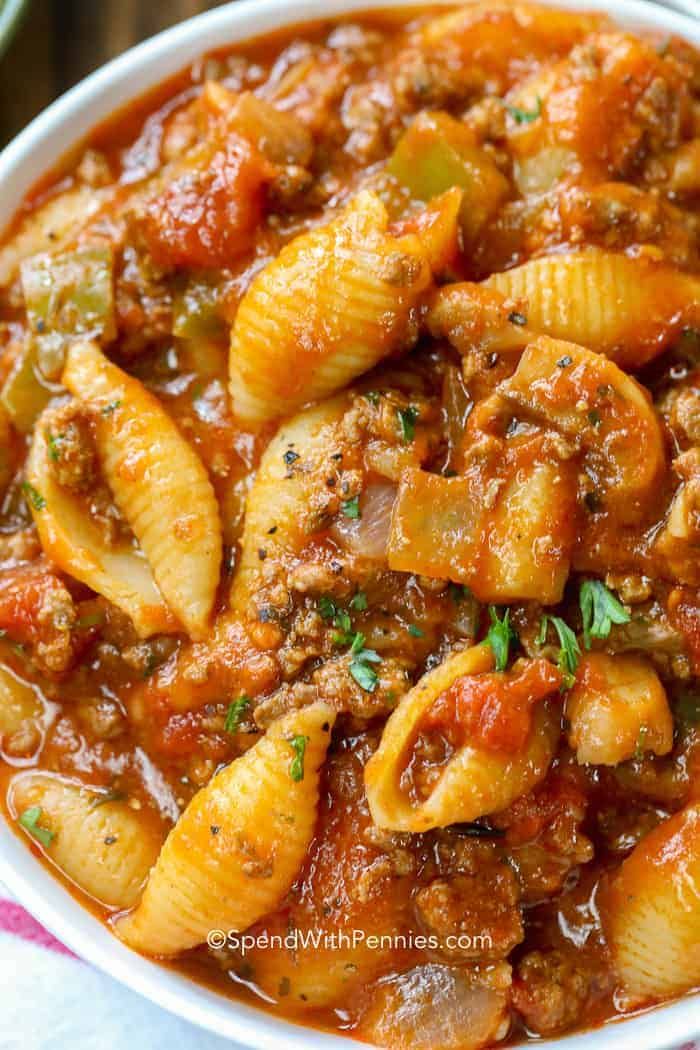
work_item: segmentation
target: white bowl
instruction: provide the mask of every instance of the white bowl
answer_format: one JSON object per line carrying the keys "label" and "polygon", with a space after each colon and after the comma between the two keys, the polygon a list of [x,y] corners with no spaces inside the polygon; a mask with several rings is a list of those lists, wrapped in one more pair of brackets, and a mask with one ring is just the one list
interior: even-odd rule
{"label": "white bowl", "polygon": [[[0,155],[0,231],[9,223],[26,192],[98,123],[154,85],[187,66],[204,52],[284,26],[355,10],[400,6],[407,0],[239,0],[185,22],[132,49],[80,83],[36,118]],[[208,1030],[256,1050],[339,1050],[364,1044],[303,1027],[219,995],[128,950],[94,919],[31,854],[26,845],[0,820],[0,878],[31,913],[76,954],[162,1007]],[[700,995],[588,1032],[538,1044],[564,1050],[663,1050],[700,1036]],[[556,6],[605,10],[629,28],[651,28],[678,33],[700,46],[700,22],[643,0],[557,0]],[[700,14],[700,0],[666,0],[677,9]]]}

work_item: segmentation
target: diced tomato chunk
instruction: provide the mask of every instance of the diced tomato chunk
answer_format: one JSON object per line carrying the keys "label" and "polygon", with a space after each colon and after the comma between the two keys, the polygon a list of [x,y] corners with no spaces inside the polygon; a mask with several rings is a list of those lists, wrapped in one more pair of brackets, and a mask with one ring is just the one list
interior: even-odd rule
{"label": "diced tomato chunk", "polygon": [[438,699],[427,714],[422,727],[439,729],[457,746],[463,746],[465,742],[475,743],[488,749],[516,753],[524,747],[530,732],[534,705],[558,689],[562,682],[561,672],[546,659],[536,659],[528,662],[522,670],[509,672],[465,676],[456,680]]}
{"label": "diced tomato chunk", "polygon": [[143,232],[149,251],[157,263],[164,266],[211,268],[222,267],[252,248],[256,228],[262,218],[264,201],[264,187],[271,174],[269,164],[247,140],[237,135],[230,135],[224,145],[195,166],[176,177],[146,208]]}

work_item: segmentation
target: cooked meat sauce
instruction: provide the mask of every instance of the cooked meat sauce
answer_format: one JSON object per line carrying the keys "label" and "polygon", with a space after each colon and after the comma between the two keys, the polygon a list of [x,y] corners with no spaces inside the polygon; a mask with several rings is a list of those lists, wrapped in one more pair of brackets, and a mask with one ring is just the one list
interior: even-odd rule
{"label": "cooked meat sauce", "polygon": [[303,25],[208,56],[101,126],[28,196],[0,248],[0,794],[8,823],[74,894],[132,948],[281,1016],[397,1050],[465,1050],[586,1029],[692,991],[700,979],[700,51],[679,38],[628,33],[604,16],[495,1],[454,8],[392,10]]}

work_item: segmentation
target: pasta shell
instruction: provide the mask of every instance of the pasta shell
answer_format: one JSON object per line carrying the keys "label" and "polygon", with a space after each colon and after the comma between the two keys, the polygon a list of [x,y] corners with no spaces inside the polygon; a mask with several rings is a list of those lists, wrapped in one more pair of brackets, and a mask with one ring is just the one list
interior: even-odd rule
{"label": "pasta shell", "polygon": [[528,300],[525,314],[530,328],[556,338],[570,341],[610,356],[623,368],[636,369],[663,351],[684,327],[696,323],[700,314],[700,280],[679,272],[668,266],[645,259],[593,250],[565,255],[553,255],[535,259],[503,273],[494,274],[483,283],[507,296]]}
{"label": "pasta shell", "polygon": [[[327,458],[333,446],[333,431],[347,409],[350,397],[341,395],[299,414],[281,426],[262,457],[255,481],[247,498],[244,530],[241,545],[241,556],[234,581],[230,603],[234,610],[244,612],[263,581],[263,572],[258,550],[265,548],[268,562],[297,554],[309,540],[305,525],[309,496],[318,464]],[[295,456],[292,470],[284,457]]]}
{"label": "pasta shell", "polygon": [[38,499],[29,501],[43,550],[48,558],[59,568],[106,598],[130,617],[139,635],[147,637],[153,634],[178,631],[179,625],[168,609],[154,580],[149,564],[138,550],[128,543],[111,546],[106,543],[102,533],[93,523],[80,502],[71,492],[56,482],[50,468],[45,430],[41,417],[36,425],[26,468],[27,481],[38,495]]}
{"label": "pasta shell", "polygon": [[141,811],[133,811],[126,802],[111,799],[108,793],[90,789],[52,773],[33,772],[19,775],[12,782],[8,801],[15,819],[35,807],[40,810],[37,821],[39,828],[49,833],[50,840],[43,848],[45,855],[76,885],[104,906],[122,909],[133,905],[158,854],[162,838],[160,828]]}
{"label": "pasta shell", "polygon": [[38,692],[31,686],[23,681],[7,668],[0,663],[0,741],[4,735],[14,733],[27,720],[38,717],[42,713],[43,705]]}
{"label": "pasta shell", "polygon": [[305,403],[326,397],[413,340],[412,311],[432,280],[422,244],[414,234],[398,238],[388,234],[388,212],[374,193],[362,192],[330,223],[298,236],[254,279],[239,306],[232,331],[230,355],[230,388],[235,414],[246,423],[258,424],[290,413]]}
{"label": "pasta shell", "polygon": [[508,806],[512,801],[532,788],[545,774],[554,755],[559,738],[559,715],[543,703],[537,705],[528,742],[524,751],[518,754],[507,754],[467,744],[450,758],[439,780],[426,800],[416,805],[401,788],[400,779],[421,718],[439,696],[459,677],[490,671],[494,665],[490,646],[480,645],[454,655],[434,670],[424,675],[417,684],[401,701],[386,723],[379,748],[368,762],[365,771],[366,794],[374,822],[378,827],[415,833],[464,821],[472,821]]}
{"label": "pasta shell", "polygon": [[[116,922],[116,933],[129,945],[150,955],[172,955],[205,941],[209,929],[243,930],[278,906],[289,890],[304,860],[316,823],[320,769],[326,754],[335,713],[329,705],[318,703],[282,716],[251,749],[220,772],[194,797],[167,839],[136,911]],[[302,777],[291,776],[295,753],[291,740],[306,738]]]}
{"label": "pasta shell", "polygon": [[[666,470],[665,444],[660,422],[647,390],[620,369],[614,362],[571,343],[540,337],[527,347],[513,376],[499,387],[499,393],[532,416],[567,435],[582,448],[586,462],[610,513],[621,523],[634,523],[648,510],[649,502],[657,492]],[[644,448],[644,457],[639,456],[640,448]]]}
{"label": "pasta shell", "polygon": [[601,912],[614,967],[626,991],[637,1003],[656,998],[679,995],[700,984],[700,805],[694,803],[670,818],[648,833],[621,866],[604,898]]}
{"label": "pasta shell", "polygon": [[640,656],[622,654],[591,653],[584,656],[579,665],[576,681],[566,698],[566,715],[569,723],[568,740],[580,763],[616,765],[634,757],[637,752],[652,752],[659,755],[667,754],[673,746],[673,719],[664,689],[654,668]]}
{"label": "pasta shell", "polygon": [[220,515],[212,485],[200,460],[157,399],[146,390],[141,383],[110,362],[93,343],[75,343],[70,349],[62,381],[69,390],[100,410],[97,414],[96,441],[100,463],[118,506],[131,527],[151,567],[158,586],[169,606],[193,638],[205,637],[218,585],[222,550]]}

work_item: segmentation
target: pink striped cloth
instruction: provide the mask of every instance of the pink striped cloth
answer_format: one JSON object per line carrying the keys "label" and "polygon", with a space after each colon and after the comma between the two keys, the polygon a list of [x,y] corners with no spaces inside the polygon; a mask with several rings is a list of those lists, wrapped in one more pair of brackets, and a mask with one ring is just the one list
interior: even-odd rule
{"label": "pink striped cloth", "polygon": [[137,995],[79,959],[15,902],[0,883],[0,1050],[144,1050],[160,1046],[177,1046],[178,1050],[236,1050],[236,1044],[200,1030]]}
{"label": "pink striped cloth", "polygon": [[[115,1050],[149,1050],[155,1046],[177,1045],[178,1050],[236,1050],[236,1044],[199,1030],[146,1001],[81,961],[37,922],[18,903],[3,897],[0,883],[0,1049],[5,1050],[94,1050],[97,1046]],[[700,1050],[700,1045],[689,1041],[678,1050]]]}

